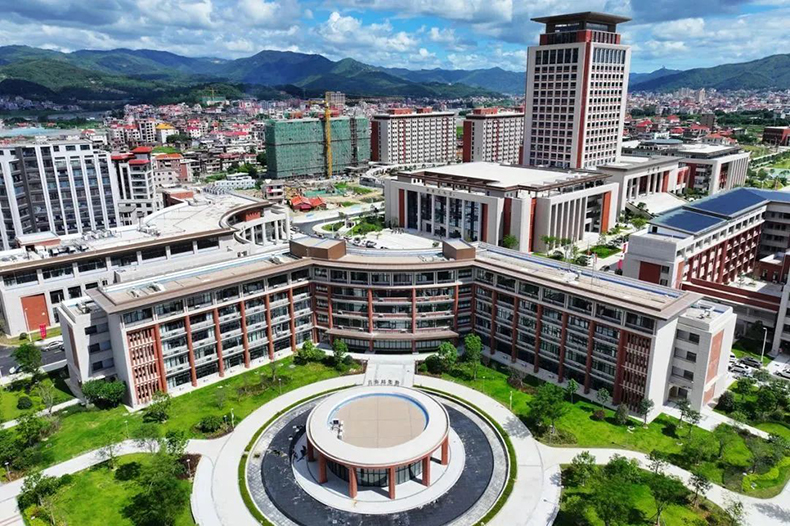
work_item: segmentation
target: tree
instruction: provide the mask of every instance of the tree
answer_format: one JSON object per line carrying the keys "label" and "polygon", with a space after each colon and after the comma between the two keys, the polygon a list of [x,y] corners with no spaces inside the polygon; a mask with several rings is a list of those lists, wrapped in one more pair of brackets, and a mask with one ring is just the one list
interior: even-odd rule
{"label": "tree", "polygon": [[133,496],[129,505],[124,508],[123,512],[136,526],[173,525],[189,499],[190,493],[188,484],[178,479],[179,475],[183,473],[183,467],[169,455],[161,453],[154,456],[150,464],[142,468],[137,480],[138,492]]}
{"label": "tree", "polygon": [[256,157],[256,161],[262,166],[266,166],[267,164],[267,157],[266,152],[267,151],[263,150],[257,153]]}
{"label": "tree", "polygon": [[650,453],[648,457],[649,461],[649,467],[651,471],[655,474],[661,474],[666,468],[669,463],[667,454],[659,450],[654,449]]}
{"label": "tree", "polygon": [[638,405],[637,411],[639,415],[643,417],[645,427],[647,424],[647,419],[649,414],[652,410],[654,406],[654,402],[647,398],[642,398]]}
{"label": "tree", "polygon": [[732,412],[736,408],[735,397],[731,391],[727,390],[720,396],[717,404],[717,408],[727,413]]}
{"label": "tree", "polygon": [[55,389],[53,384],[49,381],[45,381],[38,384],[36,388],[40,397],[42,402],[46,408],[50,416],[52,413],[52,409],[55,404]]}
{"label": "tree", "polygon": [[578,389],[579,385],[572,377],[568,382],[565,388],[564,387],[565,393],[569,398],[572,405],[574,401],[574,396]]}
{"label": "tree", "polygon": [[704,496],[711,488],[712,484],[708,478],[702,473],[694,472],[690,478],[690,484],[694,492],[694,500],[693,502],[696,507],[700,495]]}
{"label": "tree", "polygon": [[617,408],[615,415],[615,421],[620,425],[626,425],[629,421],[629,410],[627,404],[620,404]]}
{"label": "tree", "polygon": [[606,465],[603,466],[602,473],[606,480],[614,481],[621,486],[625,483],[634,483],[640,480],[641,476],[638,462],[634,459],[630,459],[618,454],[614,454]]}
{"label": "tree", "polygon": [[509,249],[517,250],[519,245],[518,240],[515,235],[510,234],[503,236],[502,243],[502,247]]}
{"label": "tree", "polygon": [[768,386],[761,386],[757,392],[756,405],[755,407],[758,412],[764,414],[769,413],[777,408],[778,402],[776,395]]}
{"label": "tree", "polygon": [[602,388],[597,391],[596,398],[603,409],[606,404],[610,403],[611,397],[608,390],[604,388]]}
{"label": "tree", "polygon": [[113,442],[106,445],[99,450],[99,455],[102,460],[106,462],[108,466],[111,470],[115,469],[115,465],[118,454],[120,450],[120,443]]}
{"label": "tree", "polygon": [[334,340],[332,347],[333,347],[333,359],[335,367],[339,367],[343,365],[342,364],[348,352],[348,347],[344,340],[338,338]]}
{"label": "tree", "polygon": [[741,401],[745,401],[746,397],[751,393],[755,385],[755,381],[751,378],[747,377],[741,377],[736,383],[734,387],[735,392],[741,395]]}
{"label": "tree", "polygon": [[138,446],[145,449],[151,453],[155,453],[159,450],[162,433],[161,427],[159,424],[151,422],[145,422],[133,431],[132,436]]}
{"label": "tree", "polygon": [[606,481],[598,486],[589,499],[599,519],[603,522],[605,526],[613,526],[626,523],[630,512],[633,506],[631,492],[624,492],[619,484],[613,481]]}
{"label": "tree", "polygon": [[448,371],[456,363],[458,355],[456,347],[452,343],[444,341],[438,346],[436,354],[440,360],[444,371]]}
{"label": "tree", "polygon": [[631,223],[634,227],[635,229],[640,230],[647,224],[647,220],[645,218],[639,217],[634,217],[631,221]]}
{"label": "tree", "polygon": [[753,473],[759,468],[773,466],[781,457],[778,458],[777,449],[771,446],[769,442],[758,437],[753,436],[749,436],[745,441],[747,447],[752,455],[750,461],[750,472]]}
{"label": "tree", "polygon": [[688,415],[688,413],[691,409],[690,402],[684,398],[677,401],[676,405],[680,412],[680,417],[679,422],[681,426]]}
{"label": "tree", "polygon": [[686,490],[681,480],[674,476],[654,475],[647,482],[653,496],[656,509],[656,525],[660,524],[661,515],[668,505],[674,502],[681,500],[686,494]]}
{"label": "tree", "polygon": [[169,417],[169,411],[171,404],[171,399],[170,395],[161,391],[156,391],[153,396],[151,402],[143,410],[143,420],[147,422],[156,422],[161,423],[166,421]]}
{"label": "tree", "polygon": [[544,383],[538,389],[531,403],[530,410],[530,414],[533,419],[539,422],[550,422],[551,435],[555,435],[555,425],[556,421],[567,413],[569,408],[565,400],[565,395],[564,390],[555,384],[549,383]]}
{"label": "tree", "polygon": [[701,418],[701,414],[697,411],[691,409],[687,412],[687,416],[686,418],[689,425],[689,429],[688,436],[691,437],[691,434],[695,426],[700,422]]}
{"label": "tree", "polygon": [[728,520],[729,526],[741,526],[745,524],[745,512],[743,503],[739,500],[731,500],[724,510]]}
{"label": "tree", "polygon": [[473,372],[473,379],[476,379],[482,353],[482,342],[479,336],[473,333],[469,333],[464,339],[464,346],[465,350],[464,355],[465,360],[472,364]]}
{"label": "tree", "polygon": [[722,457],[726,448],[730,445],[738,441],[739,437],[735,429],[731,426],[725,423],[720,424],[714,429],[712,434],[718,443],[718,458]]}
{"label": "tree", "polygon": [[17,500],[20,510],[24,510],[33,505],[40,505],[43,499],[54,494],[60,485],[59,480],[54,477],[43,475],[41,472],[37,471],[28,475],[25,479]]}
{"label": "tree", "polygon": [[21,441],[24,445],[29,447],[38,443],[41,439],[47,426],[47,425],[44,419],[32,413],[27,413],[18,419],[16,429],[18,435]]}
{"label": "tree", "polygon": [[35,382],[42,365],[42,357],[40,348],[29,342],[22,344],[13,351],[13,357],[18,365],[21,372],[32,375],[31,382]]}
{"label": "tree", "polygon": [[569,475],[569,481],[572,485],[583,486],[591,479],[595,472],[596,466],[595,458],[591,454],[589,451],[584,451],[574,456],[568,471]]}
{"label": "tree", "polygon": [[169,455],[176,461],[182,457],[185,451],[188,442],[188,438],[185,432],[180,430],[170,430],[165,435],[164,439],[162,440],[160,450]]}

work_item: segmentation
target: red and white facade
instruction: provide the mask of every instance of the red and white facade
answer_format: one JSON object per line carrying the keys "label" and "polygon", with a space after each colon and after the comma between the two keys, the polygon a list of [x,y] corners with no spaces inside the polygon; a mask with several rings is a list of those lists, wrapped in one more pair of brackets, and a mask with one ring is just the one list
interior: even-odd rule
{"label": "red and white facade", "polygon": [[451,163],[456,160],[456,136],[454,116],[453,112],[435,112],[430,108],[421,108],[415,111],[408,108],[394,108],[383,114],[374,115],[372,120],[371,141],[371,160],[389,164]]}
{"label": "red and white facade", "polygon": [[630,47],[621,44],[621,35],[616,32],[616,25],[630,19],[605,14],[589,12],[532,19],[546,25],[546,32],[540,36],[540,45],[528,49],[526,109],[523,155],[523,164],[536,166],[541,165],[568,168],[593,168],[600,165],[615,162],[619,159],[623,130],[630,63]]}
{"label": "red and white facade", "polygon": [[141,218],[153,213],[161,208],[161,201],[157,198],[152,153],[152,147],[140,146],[128,153],[113,154],[111,158],[115,168],[120,196],[118,203],[119,218],[121,225],[133,224]]}
{"label": "red and white facade", "polygon": [[524,113],[512,111],[501,111],[497,108],[477,108],[467,115],[463,125],[463,151],[462,158],[463,162],[492,162],[504,164],[521,164],[521,149],[523,145]]}

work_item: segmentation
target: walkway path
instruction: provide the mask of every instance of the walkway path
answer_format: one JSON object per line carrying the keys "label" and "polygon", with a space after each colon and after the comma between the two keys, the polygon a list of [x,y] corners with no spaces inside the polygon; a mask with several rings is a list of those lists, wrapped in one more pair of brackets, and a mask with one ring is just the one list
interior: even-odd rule
{"label": "walkway path", "polygon": [[[752,434],[767,439],[769,435],[769,433],[754,427],[740,423],[726,416],[716,412],[711,407],[703,406],[701,413],[701,417],[700,421],[697,425],[702,428],[711,431],[719,425],[723,423],[733,426],[742,428]],[[674,405],[667,404],[660,409],[663,413],[679,419],[681,418],[681,411]]]}
{"label": "walkway path", "polygon": [[[746,514],[745,524],[755,526],[785,526],[790,523],[790,484],[788,484],[778,496],[768,499],[759,499],[735,493],[715,484],[705,496],[724,509],[733,501],[738,500],[743,502]],[[546,464],[549,467],[570,463],[574,456],[583,451],[589,451],[596,459],[597,463],[602,464],[607,462],[616,454],[638,460],[641,466],[646,468],[650,465],[647,455],[638,452],[612,449],[566,448],[553,448],[540,443],[539,448]],[[691,473],[676,466],[670,464],[665,471],[666,474],[678,476],[688,486]]]}
{"label": "walkway path", "polygon": [[[50,412],[54,413],[75,405],[77,405],[81,402],[78,398],[74,398],[67,401],[54,405],[50,411],[46,409],[40,411],[35,414],[38,416],[47,416]],[[8,429],[18,425],[18,420],[10,420],[0,424],[0,428],[4,429]],[[1,522],[0,526],[2,526]]]}

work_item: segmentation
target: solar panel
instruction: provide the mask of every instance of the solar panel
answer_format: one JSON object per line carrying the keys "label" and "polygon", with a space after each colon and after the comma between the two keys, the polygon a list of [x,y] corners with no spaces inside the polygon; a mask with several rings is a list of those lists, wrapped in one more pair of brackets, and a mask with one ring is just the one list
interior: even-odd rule
{"label": "solar panel", "polygon": [[691,234],[697,234],[704,231],[724,223],[724,219],[714,216],[686,209],[671,211],[652,220],[651,224],[663,226]]}
{"label": "solar panel", "polygon": [[768,198],[750,189],[742,188],[737,188],[732,190],[714,195],[700,200],[688,205],[687,208],[714,214],[725,217],[732,217],[741,213],[755,206],[766,202]]}

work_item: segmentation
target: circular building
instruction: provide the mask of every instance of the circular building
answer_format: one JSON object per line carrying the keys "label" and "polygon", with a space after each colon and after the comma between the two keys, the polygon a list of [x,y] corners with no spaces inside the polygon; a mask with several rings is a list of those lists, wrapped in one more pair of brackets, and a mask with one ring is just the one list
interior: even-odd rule
{"label": "circular building", "polygon": [[390,500],[395,498],[397,485],[410,480],[419,480],[426,486],[431,485],[431,456],[441,448],[440,463],[447,466],[449,460],[449,416],[443,405],[426,394],[410,388],[377,386],[373,387],[359,387],[339,392],[323,400],[311,411],[306,424],[307,454],[309,462],[318,461],[318,483],[327,483],[327,469],[339,478],[348,482],[348,494],[350,498],[356,498],[358,486],[388,487]]}

